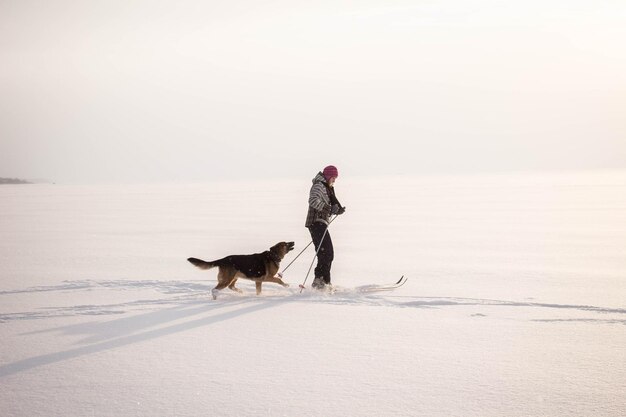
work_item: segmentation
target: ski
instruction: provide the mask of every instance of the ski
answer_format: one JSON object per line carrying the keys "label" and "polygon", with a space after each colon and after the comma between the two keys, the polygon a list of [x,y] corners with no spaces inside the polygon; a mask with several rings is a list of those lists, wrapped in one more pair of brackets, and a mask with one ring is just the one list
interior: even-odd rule
{"label": "ski", "polygon": [[[403,275],[399,280],[394,283],[388,284],[370,284],[352,288],[338,287],[333,287],[327,291],[321,290],[320,293],[326,293],[330,294],[339,293],[372,293],[377,292],[392,291],[403,286],[407,282],[408,278]],[[302,291],[303,290],[308,288],[300,284],[299,287]]]}
{"label": "ski", "polygon": [[367,285],[354,288],[356,292],[364,293],[373,292],[392,291],[403,286],[407,282],[408,278],[403,275],[398,281],[392,284],[379,284]]}

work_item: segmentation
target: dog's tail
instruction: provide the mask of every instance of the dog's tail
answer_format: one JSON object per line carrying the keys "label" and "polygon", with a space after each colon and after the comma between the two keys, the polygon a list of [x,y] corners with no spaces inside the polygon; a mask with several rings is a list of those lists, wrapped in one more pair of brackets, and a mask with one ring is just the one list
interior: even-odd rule
{"label": "dog's tail", "polygon": [[207,262],[200,259],[194,258],[188,258],[187,260],[191,263],[197,267],[201,269],[209,269],[214,267],[218,265],[212,262]]}

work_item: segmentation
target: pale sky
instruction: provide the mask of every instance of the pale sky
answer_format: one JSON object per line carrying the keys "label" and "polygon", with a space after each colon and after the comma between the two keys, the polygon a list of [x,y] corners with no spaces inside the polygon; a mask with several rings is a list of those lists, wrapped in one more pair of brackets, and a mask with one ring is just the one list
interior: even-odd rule
{"label": "pale sky", "polygon": [[40,178],[61,183],[189,181],[313,176],[323,165],[336,164],[343,175],[369,175],[591,169],[626,169],[626,0],[442,0],[438,1],[342,0],[222,0],[137,1],[133,0],[0,0],[0,177]]}

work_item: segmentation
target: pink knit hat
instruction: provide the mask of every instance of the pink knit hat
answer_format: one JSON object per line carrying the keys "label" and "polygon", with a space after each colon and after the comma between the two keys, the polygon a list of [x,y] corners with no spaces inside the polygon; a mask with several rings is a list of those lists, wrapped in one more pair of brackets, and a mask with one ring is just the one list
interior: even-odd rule
{"label": "pink knit hat", "polygon": [[323,169],[323,174],[326,180],[328,181],[332,178],[337,178],[338,176],[338,170],[335,166],[331,165],[328,166]]}

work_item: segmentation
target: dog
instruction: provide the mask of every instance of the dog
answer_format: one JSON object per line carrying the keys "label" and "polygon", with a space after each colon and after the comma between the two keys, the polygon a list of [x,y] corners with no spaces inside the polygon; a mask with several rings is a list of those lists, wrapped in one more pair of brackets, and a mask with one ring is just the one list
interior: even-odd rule
{"label": "dog", "polygon": [[219,291],[227,287],[232,290],[241,293],[243,292],[234,286],[239,277],[255,281],[256,285],[256,294],[260,296],[263,282],[271,282],[279,284],[287,288],[289,285],[283,282],[279,276],[276,276],[281,261],[287,253],[294,249],[295,242],[279,242],[268,250],[261,253],[246,255],[231,255],[221,259],[209,262],[194,258],[188,258],[187,260],[200,269],[210,269],[214,267],[219,267],[218,278],[218,283],[216,287],[212,289],[212,295],[215,300]]}

